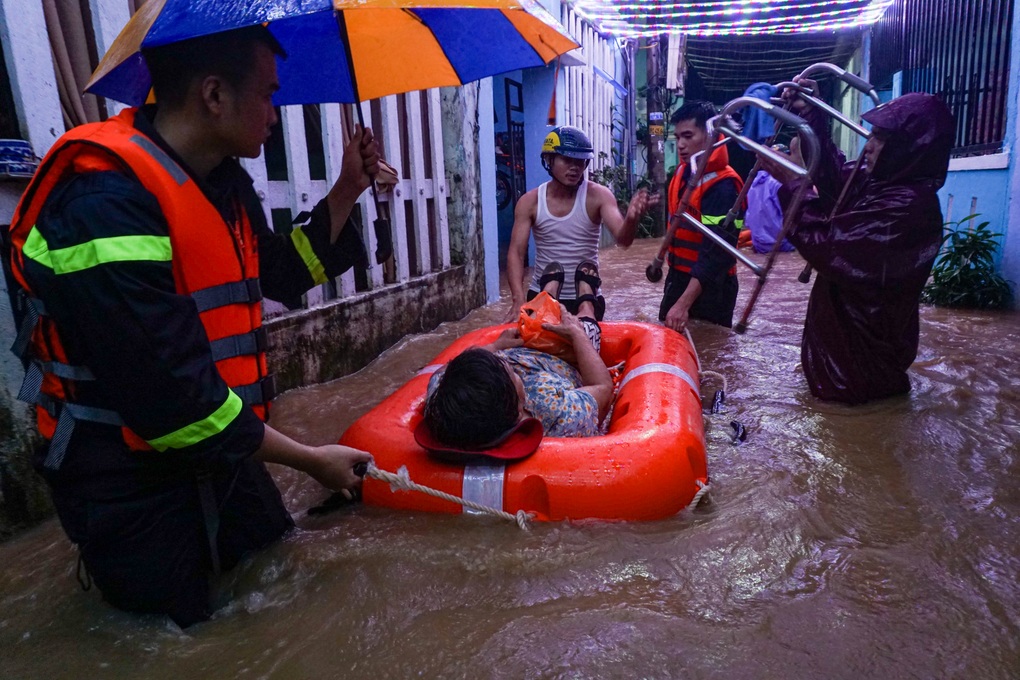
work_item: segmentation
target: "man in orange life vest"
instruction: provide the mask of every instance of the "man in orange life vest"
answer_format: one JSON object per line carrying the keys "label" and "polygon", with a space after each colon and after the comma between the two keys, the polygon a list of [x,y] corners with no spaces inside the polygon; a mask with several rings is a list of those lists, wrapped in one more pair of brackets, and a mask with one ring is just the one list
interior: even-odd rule
{"label": "man in orange life vest", "polygon": [[183,628],[210,616],[210,575],[235,566],[243,555],[278,539],[293,523],[263,462],[279,463],[306,473],[331,490],[353,489],[361,483],[353,468],[370,454],[343,446],[306,446],[264,424],[273,389],[266,365],[261,295],[287,302],[366,258],[350,212],[378,168],[379,155],[370,130],[358,130],[345,151],[340,177],[304,227],[282,236],[270,231],[250,179],[234,157],[257,157],[277,118],[271,98],[278,85],[275,56],[286,56],[268,30],[257,26],[156,48],[145,53],[158,105],[126,110],[106,122],[74,128],[55,143],[19,204],[11,229],[13,272],[22,289],[26,381],[21,396],[36,403],[40,431],[48,442],[37,454],[36,465],[48,482],[62,526],[80,551],[79,580],[93,579],[107,601],[124,610],[167,614]]}
{"label": "man in orange life vest", "polygon": [[[675,220],[668,255],[669,268],[658,318],[668,327],[682,333],[691,318],[700,319],[730,328],[738,289],[734,258],[712,241],[682,221]],[[714,141],[707,133],[707,121],[717,114],[711,102],[692,101],[686,103],[672,115],[678,154],[681,162],[670,184],[668,192],[668,209],[670,217],[675,213],[692,174],[690,159],[696,153],[709,149]],[[692,193],[687,212],[708,226],[721,224],[736,200],[742,185],[741,177],[728,165],[729,158],[726,146],[721,146],[708,156],[704,178]],[[737,220],[732,233],[726,235],[735,246],[742,220]]]}

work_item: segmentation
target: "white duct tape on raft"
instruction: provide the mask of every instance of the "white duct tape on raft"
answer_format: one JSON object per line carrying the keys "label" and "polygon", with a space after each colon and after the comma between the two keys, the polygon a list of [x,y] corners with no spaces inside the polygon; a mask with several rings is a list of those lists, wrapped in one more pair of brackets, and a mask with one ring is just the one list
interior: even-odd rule
{"label": "white duct tape on raft", "polygon": [[[492,508],[502,509],[505,465],[466,465],[464,469],[462,488],[462,497],[466,500]],[[465,507],[463,513],[468,514],[486,514],[481,511]]]}
{"label": "white duct tape on raft", "polygon": [[620,385],[621,390],[631,380],[639,376],[651,373],[666,373],[680,378],[686,382],[696,393],[700,391],[698,383],[692,376],[682,369],[674,365],[665,363],[648,363],[636,368],[625,375]]}

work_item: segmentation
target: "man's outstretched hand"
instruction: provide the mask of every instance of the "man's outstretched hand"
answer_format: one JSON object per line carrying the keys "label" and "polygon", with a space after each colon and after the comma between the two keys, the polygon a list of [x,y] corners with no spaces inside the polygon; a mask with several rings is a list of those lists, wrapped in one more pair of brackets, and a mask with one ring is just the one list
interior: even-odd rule
{"label": "man's outstretched hand", "polygon": [[635,193],[628,206],[628,213],[627,217],[631,219],[639,219],[651,208],[659,203],[660,197],[658,193],[650,193],[644,187]]}

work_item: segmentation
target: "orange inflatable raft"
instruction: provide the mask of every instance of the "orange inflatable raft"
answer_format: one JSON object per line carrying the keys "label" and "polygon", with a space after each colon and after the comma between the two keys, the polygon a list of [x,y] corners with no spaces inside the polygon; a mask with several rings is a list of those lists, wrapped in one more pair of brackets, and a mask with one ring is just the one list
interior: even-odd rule
{"label": "orange inflatable raft", "polygon": [[[339,442],[371,452],[378,468],[395,472],[404,466],[415,483],[512,513],[524,510],[540,520],[593,518],[611,520],[652,520],[670,516],[685,508],[708,481],[696,355],[685,337],[661,326],[634,322],[605,322],[603,326],[602,357],[609,366],[625,362],[607,434],[585,438],[545,438],[533,456],[505,465],[457,465],[432,459],[414,440],[413,431],[420,420],[430,375],[466,348],[492,342],[507,325],[481,329],[460,338],[400,389],[349,427]],[[414,491],[392,491],[387,483],[366,477],[362,497],[367,504],[410,510],[452,513],[463,511],[459,504]]]}

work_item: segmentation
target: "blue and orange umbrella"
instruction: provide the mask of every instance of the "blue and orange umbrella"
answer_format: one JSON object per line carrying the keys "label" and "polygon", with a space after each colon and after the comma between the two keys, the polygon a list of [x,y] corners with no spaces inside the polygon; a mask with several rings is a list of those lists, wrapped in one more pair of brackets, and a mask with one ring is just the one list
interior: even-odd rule
{"label": "blue and orange umbrella", "polygon": [[140,50],[195,37],[261,23],[266,25],[289,55],[277,64],[281,86],[273,101],[279,105],[334,102],[355,103],[388,95],[443,86],[454,86],[517,69],[546,65],[558,56],[579,46],[547,12],[533,0],[149,0],[127,24],[99,65],[86,91],[133,105],[144,103],[151,85]]}
{"label": "blue and orange umbrella", "polygon": [[[130,20],[102,60],[85,91],[136,106],[147,101],[152,83],[140,49],[264,23],[289,55],[277,63],[280,88],[273,97],[276,105],[324,103],[356,103],[389,95],[444,86],[455,86],[500,73],[548,64],[554,58],[578,46],[535,0],[149,0]],[[382,216],[373,222],[378,241],[376,261],[382,263],[392,255],[390,222]],[[363,127],[361,106],[355,107]],[[379,214],[377,191],[372,193]]]}

